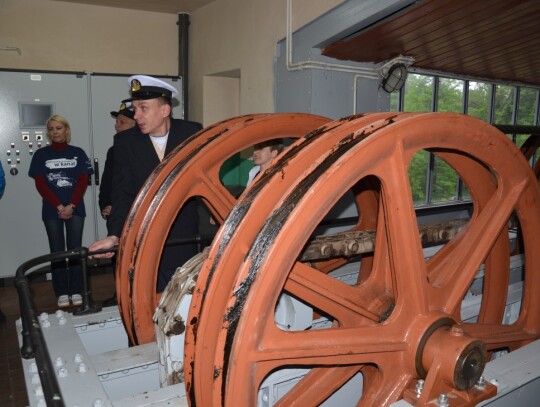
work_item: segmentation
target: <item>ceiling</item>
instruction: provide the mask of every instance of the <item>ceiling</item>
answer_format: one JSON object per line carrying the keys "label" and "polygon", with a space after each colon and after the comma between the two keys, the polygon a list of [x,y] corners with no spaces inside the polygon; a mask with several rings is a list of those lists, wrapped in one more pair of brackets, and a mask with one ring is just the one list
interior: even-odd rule
{"label": "ceiling", "polygon": [[487,79],[513,82],[540,86],[540,0],[426,0],[416,2],[411,6],[359,32],[355,33],[324,48],[323,55],[341,60],[379,63],[400,55],[413,57],[415,61],[413,67]]}
{"label": "ceiling", "polygon": [[168,13],[174,14],[181,13],[190,13],[204,6],[213,2],[215,0],[54,0],[57,1],[63,1],[73,3],[121,8],[127,9]]}

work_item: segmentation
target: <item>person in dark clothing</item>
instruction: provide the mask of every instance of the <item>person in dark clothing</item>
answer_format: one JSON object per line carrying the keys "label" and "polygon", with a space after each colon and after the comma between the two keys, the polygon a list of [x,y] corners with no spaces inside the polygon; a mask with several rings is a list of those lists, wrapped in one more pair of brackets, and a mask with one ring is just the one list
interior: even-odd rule
{"label": "person in dark clothing", "polygon": [[[112,193],[113,175],[115,171],[114,166],[114,148],[112,145],[108,150],[100,185],[98,202],[100,209],[102,218],[107,221],[107,231],[108,229],[108,219],[112,209]],[[118,111],[110,111],[111,116],[115,118],[115,131],[118,133],[133,128],[136,124],[134,117],[134,112],[130,102],[122,101]],[[112,306],[117,305],[116,292],[112,297],[103,301],[103,306]],[[115,271],[116,255],[112,259],[113,275]]]}
{"label": "person in dark clothing", "polygon": [[[99,189],[99,197],[98,201],[102,218],[107,220],[111,212],[112,206],[112,185],[114,170],[114,149],[112,145],[107,152],[106,159]],[[118,133],[133,128],[136,124],[134,117],[134,111],[130,103],[129,104],[123,100],[118,111],[111,111],[111,116],[115,118],[115,131]]]}
{"label": "person in dark clothing", "polygon": [[[114,136],[114,158],[115,172],[113,176],[113,203],[108,225],[108,236],[89,245],[89,251],[109,249],[117,245],[125,222],[135,198],[147,179],[163,158],[182,142],[202,128],[199,123],[171,118],[172,100],[179,92],[167,83],[152,77],[141,75],[136,75],[129,78],[131,87],[132,103],[135,113],[134,117],[138,126]],[[165,247],[161,257],[158,273],[157,292],[163,291],[176,269],[197,253],[196,245],[171,246]],[[168,239],[187,238],[197,234],[199,219],[196,201],[188,201],[181,210],[168,235]],[[93,257],[112,257],[113,253],[104,253]]]}
{"label": "person in dark clothing", "polygon": [[[29,170],[28,175],[34,179],[37,190],[42,198],[42,217],[48,237],[51,253],[81,248],[84,220],[86,215],[83,197],[87,188],[89,176],[94,173],[90,160],[83,149],[70,145],[71,137],[71,130],[68,121],[62,116],[54,115],[47,122],[47,138],[51,144],[37,150],[32,159]],[[82,305],[82,281],[80,260],[70,259],[68,269],[64,260],[55,261],[51,264],[53,288],[58,299],[59,308],[70,306],[70,300],[74,306]]]}

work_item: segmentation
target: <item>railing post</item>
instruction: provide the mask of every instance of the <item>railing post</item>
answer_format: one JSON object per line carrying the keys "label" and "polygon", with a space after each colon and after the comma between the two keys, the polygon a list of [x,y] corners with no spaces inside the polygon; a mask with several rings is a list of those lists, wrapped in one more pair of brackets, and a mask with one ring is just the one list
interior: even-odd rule
{"label": "railing post", "polygon": [[73,315],[80,315],[87,314],[96,313],[101,311],[102,307],[97,305],[93,304],[90,297],[91,292],[89,288],[88,277],[88,250],[85,246],[80,249],[80,258],[82,278],[82,304],[80,307],[73,311]]}

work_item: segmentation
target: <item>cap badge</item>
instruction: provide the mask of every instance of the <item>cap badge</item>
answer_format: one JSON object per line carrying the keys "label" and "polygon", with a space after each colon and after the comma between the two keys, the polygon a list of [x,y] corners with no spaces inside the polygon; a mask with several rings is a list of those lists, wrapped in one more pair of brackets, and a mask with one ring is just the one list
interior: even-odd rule
{"label": "cap badge", "polygon": [[131,90],[132,92],[136,92],[140,90],[141,86],[141,84],[139,80],[135,79],[134,78],[131,82]]}
{"label": "cap badge", "polygon": [[120,106],[119,110],[121,111],[126,109],[127,107],[125,103],[122,103]]}

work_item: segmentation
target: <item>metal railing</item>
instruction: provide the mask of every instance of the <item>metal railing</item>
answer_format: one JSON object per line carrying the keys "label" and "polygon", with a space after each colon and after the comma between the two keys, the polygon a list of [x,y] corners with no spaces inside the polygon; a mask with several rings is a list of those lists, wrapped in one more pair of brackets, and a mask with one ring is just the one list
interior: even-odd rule
{"label": "metal railing", "polygon": [[[17,269],[14,284],[18,292],[21,317],[21,333],[22,345],[20,350],[22,358],[27,359],[35,358],[37,368],[47,406],[61,407],[65,405],[58,382],[55,368],[52,363],[32,298],[28,276],[40,269],[32,269],[42,264],[54,261],[70,259],[80,259],[82,279],[82,304],[72,314],[77,315],[89,314],[101,311],[101,306],[94,304],[92,300],[88,282],[88,257],[98,254],[116,252],[118,247],[91,252],[85,247],[79,249],[62,252],[58,252],[40,256],[25,262]],[[192,238],[174,239],[167,241],[166,246],[189,244],[196,244],[198,252],[202,251],[203,244],[212,240],[213,236],[198,236]]]}

